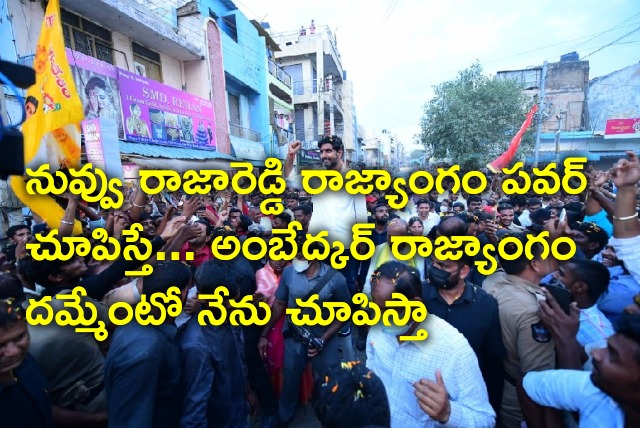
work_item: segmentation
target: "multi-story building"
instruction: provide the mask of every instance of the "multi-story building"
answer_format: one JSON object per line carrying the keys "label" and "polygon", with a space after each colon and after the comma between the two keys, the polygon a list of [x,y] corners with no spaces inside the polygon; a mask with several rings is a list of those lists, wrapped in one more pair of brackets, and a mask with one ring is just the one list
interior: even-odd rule
{"label": "multi-story building", "polygon": [[[276,62],[291,76],[293,83],[294,120],[296,139],[302,141],[305,149],[317,149],[316,142],[324,135],[333,134],[341,136],[344,140],[347,153],[355,152],[355,136],[353,114],[352,86],[348,83],[345,90],[345,73],[335,38],[328,26],[313,26],[297,30],[271,34],[281,50],[275,53]],[[347,101],[343,98],[346,90]]]}
{"label": "multi-story building", "polygon": [[270,118],[272,114],[269,109],[267,49],[264,38],[259,29],[242,14],[231,0],[199,0],[201,16],[213,18],[220,26],[224,75],[227,103],[229,134],[234,156],[249,161],[258,166],[263,165],[267,149],[271,148]]}
{"label": "multi-story building", "polygon": [[268,32],[269,23],[262,23],[252,20],[251,22],[265,40],[267,55],[267,64],[268,76],[267,74],[270,120],[270,143],[266,153],[270,157],[274,157],[284,160],[287,154],[287,144],[295,139],[294,123],[293,85],[291,76],[279,65],[275,61],[275,52],[281,51],[279,47]]}
{"label": "multi-story building", "polygon": [[[220,38],[219,23],[214,19],[201,15],[193,1],[188,4],[177,0],[97,0],[90,2],[61,0],[61,14],[65,44],[79,94],[83,101],[87,118],[116,121],[117,137],[108,139],[109,144],[116,144],[124,164],[131,162],[140,166],[154,168],[187,169],[195,166],[226,169],[230,160],[229,128],[224,87],[218,83],[224,82],[221,48],[216,50],[215,40]],[[3,44],[0,48],[3,57],[10,57],[12,49],[21,63],[31,65],[44,13],[44,3],[9,0],[7,5],[15,44]],[[91,112],[89,90],[96,84],[109,108]],[[137,107],[140,111],[138,121],[146,126],[134,132],[132,114]]]}
{"label": "multi-story building", "polygon": [[[639,66],[635,64],[604,76],[589,80],[589,61],[580,61],[576,53],[562,56],[560,62],[547,64],[538,161],[542,163],[560,161],[569,156],[585,157],[605,169],[609,168],[612,160],[624,156],[624,150],[640,143],[639,132],[634,127],[640,130],[640,111],[637,107],[640,93],[636,88],[640,85]],[[497,78],[513,78],[524,84],[526,94],[533,96],[540,94],[543,66],[522,70],[499,72]],[[526,161],[533,162],[535,156],[529,156]]]}

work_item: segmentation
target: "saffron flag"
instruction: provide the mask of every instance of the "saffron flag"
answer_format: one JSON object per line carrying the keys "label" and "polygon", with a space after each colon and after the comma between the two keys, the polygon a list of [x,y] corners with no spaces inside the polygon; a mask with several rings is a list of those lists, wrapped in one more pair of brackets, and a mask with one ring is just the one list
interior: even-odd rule
{"label": "saffron flag", "polygon": [[538,111],[538,105],[535,103],[527,115],[525,120],[520,129],[512,139],[510,144],[506,151],[496,159],[487,165],[490,170],[495,173],[501,172],[503,168],[508,166],[513,158],[521,142],[522,137],[532,122],[534,114]]}
{"label": "saffron flag", "polygon": [[[74,168],[80,165],[80,136],[79,123],[84,117],[81,100],[77,93],[69,64],[66,57],[59,5],[59,0],[50,0],[47,6],[38,41],[33,66],[36,73],[36,83],[28,89],[25,104],[27,118],[22,128],[24,139],[24,151],[25,165],[31,162],[39,151],[43,140],[47,143],[47,150],[58,165],[51,165],[50,171],[54,171],[60,168]],[[27,193],[24,177],[12,176],[10,185],[18,197],[53,228],[58,228],[65,211],[49,195],[31,195]],[[81,233],[81,224],[77,221],[74,226],[74,234]]]}

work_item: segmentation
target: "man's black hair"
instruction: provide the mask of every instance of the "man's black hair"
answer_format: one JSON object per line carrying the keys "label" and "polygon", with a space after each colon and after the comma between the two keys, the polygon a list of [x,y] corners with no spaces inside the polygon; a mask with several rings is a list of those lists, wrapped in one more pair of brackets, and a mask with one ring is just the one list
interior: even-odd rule
{"label": "man's black hair", "polygon": [[434,203],[433,202],[428,200],[429,199],[421,198],[415,204],[415,206],[416,208],[423,204],[425,204],[429,205],[430,209],[434,207]]}
{"label": "man's black hair", "polygon": [[542,205],[542,201],[538,198],[529,198],[527,202],[527,206],[538,205]]}
{"label": "man's black hair", "polygon": [[472,202],[482,202],[482,198],[478,195],[470,195],[467,199],[467,205],[468,205]]}
{"label": "man's black hair", "polygon": [[506,210],[513,210],[513,206],[512,205],[507,203],[503,203],[498,205],[497,212],[500,212]]}
{"label": "man's black hair", "polygon": [[395,281],[395,285],[394,292],[403,294],[407,299],[411,300],[417,297],[422,298],[422,286],[420,274],[416,269],[397,261],[391,261],[383,264],[376,269],[373,273],[371,280],[372,284],[380,278],[384,278]]}
{"label": "man's black hair", "polygon": [[284,222],[288,224],[289,223],[292,221],[291,215],[290,214],[286,212],[283,212],[279,214],[274,216],[274,218],[277,218]]}
{"label": "man's black hair", "polygon": [[527,200],[526,196],[522,195],[512,195],[509,199],[509,201],[510,205],[523,207],[527,204]]}
{"label": "man's black hair", "polygon": [[312,213],[312,209],[310,205],[308,204],[300,204],[293,208],[291,211],[295,213],[297,211],[303,211],[303,214],[306,215],[311,215]]}
{"label": "man's black hair", "polygon": [[14,273],[0,273],[0,328],[5,328],[10,326],[20,320],[25,319],[25,312],[22,306],[25,296],[22,284],[19,278]]}
{"label": "man's black hair", "polygon": [[[640,346],[640,314],[635,314],[623,313],[617,320],[615,326],[616,333],[621,334],[629,339],[633,341]],[[640,351],[637,351],[635,355],[636,362],[640,365]]]}
{"label": "man's black hair", "polygon": [[195,277],[198,293],[203,294],[213,294],[218,287],[223,286],[229,290],[229,297],[234,298],[239,292],[238,283],[233,263],[216,259],[211,259],[199,266],[195,273]]}
{"label": "man's black hair", "polygon": [[451,205],[453,210],[453,208],[459,208],[461,208],[463,212],[466,208],[465,204],[462,202],[456,201]]}
{"label": "man's black hair", "polygon": [[208,220],[202,219],[195,221],[194,224],[201,224],[205,225],[206,229],[206,235],[207,237],[211,236],[211,235],[213,231],[213,227],[211,223]]}
{"label": "man's black hair", "polygon": [[332,136],[325,136],[320,140],[318,142],[318,146],[319,150],[324,144],[331,144],[334,150],[338,151],[342,150],[344,154],[344,145],[342,139],[339,137],[334,135]]}
{"label": "man's black hair", "polygon": [[[29,276],[38,284],[46,288],[55,288],[58,284],[50,280],[49,277],[60,274],[63,267],[74,262],[74,257],[72,257],[68,260],[62,260],[58,259],[50,260],[43,260],[39,261],[32,259]],[[41,252],[47,250],[52,254],[56,251],[56,247],[53,243],[43,242],[40,245]],[[62,255],[70,252],[70,245],[63,241],[59,243]]]}
{"label": "man's black hair", "polygon": [[577,225],[576,229],[582,232],[588,238],[589,242],[593,242],[598,244],[598,248],[593,251],[598,254],[607,244],[609,239],[607,232],[602,228],[596,224],[592,222],[582,222]]}
{"label": "man's black hair", "polygon": [[610,280],[610,273],[607,267],[601,263],[593,260],[583,259],[571,259],[570,264],[574,266],[572,273],[575,279],[586,283],[588,287],[588,294],[594,303],[599,299],[601,295],[607,292]]}
{"label": "man's black hair", "polygon": [[8,228],[6,233],[8,238],[12,238],[16,235],[18,231],[25,229],[31,230],[29,226],[22,224],[18,224],[20,225],[15,225],[11,226]]}
{"label": "man's black hair", "polygon": [[580,202],[571,202],[569,203],[564,205],[565,210],[568,211],[576,212],[577,213],[581,213],[583,208],[583,204]]}
{"label": "man's black hair", "polygon": [[143,278],[143,293],[146,295],[151,295],[155,293],[166,293],[170,287],[175,286],[182,290],[188,285],[191,277],[191,273],[189,267],[182,262],[174,261],[157,263],[153,268],[153,272],[148,276]]}
{"label": "man's black hair", "polygon": [[238,228],[243,231],[248,231],[249,227],[253,224],[253,220],[248,216],[243,214],[241,214],[239,223]]}
{"label": "man's black hair", "polygon": [[329,368],[328,372],[319,378],[315,384],[313,404],[315,412],[323,427],[337,428],[356,427],[390,427],[390,410],[389,403],[384,385],[379,377],[358,360],[353,362],[339,363]]}
{"label": "man's black hair", "polygon": [[[525,270],[526,266],[530,264],[530,260],[528,259],[525,251],[522,251],[522,254],[517,258],[513,260],[508,260],[505,258],[499,256],[500,264],[506,273],[512,275],[517,275],[521,273]],[[525,248],[528,241],[528,236],[531,234],[524,232],[512,234],[506,234],[509,236],[518,239],[521,243],[522,248]],[[544,249],[543,244],[536,242],[531,247],[531,252],[534,258],[537,259],[541,256]],[[504,247],[507,254],[512,254],[516,253],[516,244],[510,243],[504,246]]]}

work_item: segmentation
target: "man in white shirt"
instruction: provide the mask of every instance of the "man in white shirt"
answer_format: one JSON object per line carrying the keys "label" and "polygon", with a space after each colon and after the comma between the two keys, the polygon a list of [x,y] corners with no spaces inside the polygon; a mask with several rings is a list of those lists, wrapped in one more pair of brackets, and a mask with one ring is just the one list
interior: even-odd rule
{"label": "man in white shirt", "polygon": [[608,269],[601,263],[591,260],[576,259],[559,266],[558,270],[553,276],[563,286],[570,291],[572,300],[576,302],[580,312],[580,321],[579,328],[576,338],[583,347],[594,344],[600,347],[606,346],[606,341],[614,332],[612,324],[597,307],[597,302],[601,295],[607,291],[610,277]]}
{"label": "man in white shirt", "polygon": [[[327,190],[313,197],[313,211],[309,225],[309,233],[315,235],[322,231],[328,231],[327,241],[331,244],[336,241],[342,242],[346,249],[345,254],[350,256],[349,248],[353,239],[352,225],[357,224],[363,224],[367,223],[366,195],[350,195],[344,188],[337,192]],[[343,161],[344,146],[341,139],[336,136],[326,136],[317,143],[320,150],[320,156],[324,166],[329,170],[339,171],[343,176],[350,170]],[[301,175],[291,176],[294,160],[302,145],[301,141],[296,141],[290,144],[288,155],[283,168],[283,176],[296,187],[301,188]],[[346,278],[349,289],[353,295],[356,290],[356,273],[355,268],[356,260],[350,257],[346,267],[341,272]]]}
{"label": "man in white shirt", "polygon": [[616,334],[610,337],[606,348],[592,350],[593,366],[593,373],[569,370],[553,370],[528,373],[523,380],[523,386],[525,393],[521,397],[527,418],[527,425],[531,428],[544,425],[544,421],[529,420],[527,409],[534,408],[538,405],[579,412],[581,428],[591,428],[610,427],[619,428],[640,426],[640,345],[640,314],[623,314],[616,325]]}
{"label": "man in white shirt", "polygon": [[423,223],[423,236],[428,236],[433,227],[437,226],[440,222],[440,216],[434,212],[435,204],[426,199],[419,199],[416,204],[419,217]]}
{"label": "man in white shirt", "polygon": [[[489,403],[487,392],[475,355],[467,340],[455,328],[436,316],[430,314],[423,323],[411,322],[404,326],[384,326],[380,323],[370,329],[367,346],[367,367],[379,376],[386,388],[391,412],[391,427],[436,427],[445,426],[468,427],[493,427],[495,423],[495,414]],[[389,262],[380,266],[375,273],[376,278],[372,285],[372,299],[383,311],[394,292],[403,294],[410,301],[421,301],[422,287],[419,275],[416,270],[400,262]],[[414,334],[417,329],[426,329],[428,338],[422,341],[399,341],[399,336]]]}

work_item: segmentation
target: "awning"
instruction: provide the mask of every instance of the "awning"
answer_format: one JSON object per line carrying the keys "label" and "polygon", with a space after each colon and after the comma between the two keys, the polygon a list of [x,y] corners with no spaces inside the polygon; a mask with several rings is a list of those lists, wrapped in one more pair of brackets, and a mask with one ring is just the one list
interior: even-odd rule
{"label": "awning", "polygon": [[215,169],[228,170],[230,162],[241,160],[232,156],[212,150],[203,150],[192,148],[185,148],[165,146],[141,143],[134,143],[120,140],[120,154],[126,156],[134,163],[144,168],[153,169],[163,169],[179,171],[210,169]]}
{"label": "awning", "polygon": [[[586,157],[588,161],[596,161],[600,160],[600,154],[587,151],[564,151],[559,153],[559,160],[562,161],[567,158],[572,157]],[[548,163],[556,161],[556,152],[540,152],[538,158],[538,162],[543,163]],[[526,163],[530,164],[534,162],[536,156],[532,155],[526,158]]]}
{"label": "awning", "polygon": [[238,158],[251,163],[255,166],[264,166],[264,162],[267,156],[263,143],[256,142],[230,135],[230,139],[232,148],[232,153]]}

